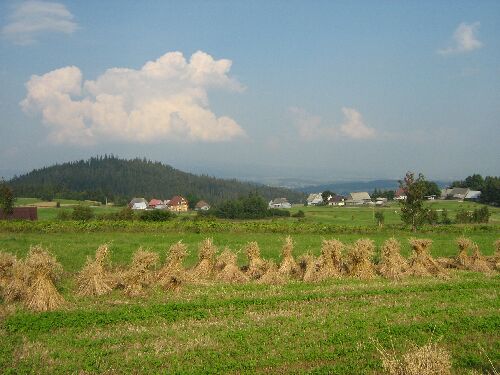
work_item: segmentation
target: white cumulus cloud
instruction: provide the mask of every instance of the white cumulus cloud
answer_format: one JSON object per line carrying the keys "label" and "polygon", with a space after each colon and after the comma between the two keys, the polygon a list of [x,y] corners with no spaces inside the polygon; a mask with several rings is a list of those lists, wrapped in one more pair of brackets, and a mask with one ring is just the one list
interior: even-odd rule
{"label": "white cumulus cloud", "polygon": [[445,55],[460,53],[467,53],[473,51],[482,47],[483,43],[477,39],[477,34],[480,24],[479,22],[475,22],[471,24],[469,24],[462,22],[457,28],[454,32],[453,37],[453,45],[443,49],[438,50],[438,54]]}
{"label": "white cumulus cloud", "polygon": [[236,91],[244,90],[240,83],[228,75],[232,62],[226,59],[216,60],[206,53],[198,51],[187,62],[181,52],[169,52],[154,61],[148,61],[138,70],[126,68],[110,68],[94,80],[83,80],[82,73],[78,67],[70,66],[51,71],[41,76],[35,75],[26,83],[27,97],[20,103],[23,110],[28,113],[40,114],[44,123],[50,130],[49,138],[56,143],[93,144],[104,142],[120,142],[201,141],[207,142],[226,141],[246,134],[236,121],[226,116],[217,117],[210,109],[208,101],[208,89],[215,88]]}
{"label": "white cumulus cloud", "polygon": [[303,140],[326,139],[340,139],[344,138],[353,139],[369,139],[375,137],[375,129],[370,127],[365,124],[361,114],[356,109],[344,107],[342,109],[345,118],[343,123],[338,125],[329,125],[323,123],[323,119],[319,116],[310,114],[302,108],[292,107],[289,110],[293,117],[298,129],[299,135]]}
{"label": "white cumulus cloud", "polygon": [[34,0],[20,3],[12,9],[12,13],[8,15],[9,22],[2,28],[1,33],[3,37],[17,44],[24,45],[34,43],[39,35],[47,33],[61,33],[70,34],[74,32],[78,27],[71,12],[67,9],[65,5],[55,2],[50,2]]}

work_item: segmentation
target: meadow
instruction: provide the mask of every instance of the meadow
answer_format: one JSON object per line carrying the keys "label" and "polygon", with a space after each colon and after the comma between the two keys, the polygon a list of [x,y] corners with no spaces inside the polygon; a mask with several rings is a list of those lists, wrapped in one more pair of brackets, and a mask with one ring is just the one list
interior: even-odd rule
{"label": "meadow", "polygon": [[[186,285],[177,291],[165,291],[159,287],[152,287],[144,297],[128,297],[120,289],[99,297],[77,297],[75,276],[102,243],[108,243],[113,266],[123,268],[130,264],[134,252],[140,247],[159,254],[161,263],[165,262],[169,246],[182,239],[189,251],[183,266],[190,268],[196,264],[199,243],[209,236],[219,250],[228,247],[237,253],[240,267],[249,263],[242,247],[250,241],[258,241],[263,258],[280,262],[283,240],[290,234],[294,242],[293,255],[297,258],[306,252],[318,256],[323,239],[336,238],[349,246],[362,237],[374,240],[376,249],[373,261],[379,262],[382,243],[393,235],[402,243],[401,254],[407,258],[411,255],[410,238],[428,238],[434,241],[430,252],[434,258],[457,256],[456,238],[464,234],[477,243],[483,255],[493,255],[495,240],[500,239],[499,209],[491,209],[492,215],[489,225],[461,225],[427,227],[416,234],[405,229],[390,215],[398,206],[385,207],[387,226],[380,228],[372,221],[373,209],[366,208],[299,207],[306,213],[305,218],[268,220],[257,222],[193,221],[193,216],[182,216],[166,224],[128,223],[115,224],[59,222],[47,216],[39,223],[21,225],[0,223],[0,249],[22,257],[26,256],[31,245],[39,244],[53,253],[64,269],[63,277],[57,285],[67,303],[59,310],[39,313],[28,312],[19,304],[0,303],[0,367],[4,373],[193,373],[250,373],[383,374],[381,349],[401,355],[418,345],[435,342],[450,353],[453,374],[490,373],[500,369],[500,277],[498,272],[489,274],[451,269],[446,277],[407,277],[395,282],[378,276],[370,280],[360,280],[350,277],[316,282],[290,281],[282,285],[262,285],[255,282],[240,284],[208,282],[203,285]],[[452,216],[461,206],[456,202],[432,202],[438,210],[444,205]],[[60,209],[44,208],[52,212]]]}

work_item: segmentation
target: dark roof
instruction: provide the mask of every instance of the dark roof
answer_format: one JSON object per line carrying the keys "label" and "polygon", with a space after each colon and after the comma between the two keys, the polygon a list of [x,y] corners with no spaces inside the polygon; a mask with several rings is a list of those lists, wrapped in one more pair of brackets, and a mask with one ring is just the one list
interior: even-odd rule
{"label": "dark roof", "polygon": [[201,208],[207,206],[208,206],[210,205],[206,202],[202,200],[201,200],[196,204],[196,208]]}
{"label": "dark roof", "polygon": [[131,205],[138,203],[146,203],[147,205],[147,201],[143,198],[133,198],[130,202]]}
{"label": "dark roof", "polygon": [[188,203],[186,199],[181,196],[175,196],[170,200],[169,205],[172,206],[177,206],[183,204],[183,203],[186,204]]}

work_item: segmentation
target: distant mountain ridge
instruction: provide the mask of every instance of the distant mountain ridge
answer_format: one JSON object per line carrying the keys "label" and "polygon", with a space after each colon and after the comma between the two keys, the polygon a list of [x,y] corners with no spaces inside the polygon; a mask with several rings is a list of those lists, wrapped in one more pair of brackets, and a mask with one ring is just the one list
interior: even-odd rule
{"label": "distant mountain ridge", "polygon": [[[374,190],[396,190],[399,186],[399,181],[394,179],[380,179],[382,180],[362,181],[340,182],[309,186],[297,189],[299,191],[306,193],[305,194],[322,192],[328,190],[335,192],[335,193],[345,195],[351,192],[365,191],[370,193]],[[441,188],[446,186],[450,182],[446,181],[434,181]]]}
{"label": "distant mountain ridge", "polygon": [[175,195],[180,195],[205,200],[212,204],[256,192],[268,200],[280,197],[285,197],[291,202],[301,202],[304,198],[304,194],[290,189],[271,187],[254,183],[243,182],[232,179],[223,179],[183,172],[168,165],[144,159],[121,159],[112,155],[106,155],[83,160],[59,164],[34,170],[26,174],[12,178],[9,182],[17,196],[28,197],[37,197],[57,199],[88,199],[102,201],[118,201],[123,202],[135,196],[144,197],[148,199],[155,198],[168,199]]}

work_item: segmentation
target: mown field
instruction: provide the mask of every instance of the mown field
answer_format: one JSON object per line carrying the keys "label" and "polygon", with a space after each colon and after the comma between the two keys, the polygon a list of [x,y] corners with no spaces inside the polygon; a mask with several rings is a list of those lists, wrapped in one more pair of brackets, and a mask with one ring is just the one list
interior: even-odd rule
{"label": "mown field", "polygon": [[[319,254],[323,239],[337,238],[348,245],[362,237],[375,240],[376,252],[373,261],[378,263],[382,242],[393,236],[401,242],[403,256],[410,256],[409,237],[433,239],[431,254],[435,257],[451,257],[457,254],[456,238],[464,233],[478,244],[483,254],[493,255],[493,244],[500,236],[498,209],[492,209],[492,219],[489,225],[435,227],[414,234],[392,223],[389,213],[398,207],[385,207],[387,227],[380,229],[372,222],[372,208],[302,208],[306,214],[305,219],[282,219],[260,223],[194,223],[178,217],[177,223],[149,226],[145,223],[120,224],[115,227],[100,223],[85,225],[55,222],[29,227],[0,225],[0,249],[24,257],[32,244],[40,244],[52,252],[65,269],[58,287],[67,302],[59,312],[29,313],[20,305],[10,305],[0,302],[0,368],[3,373],[65,374],[70,373],[252,373],[378,374],[383,372],[379,348],[393,351],[399,354],[430,341],[436,342],[450,352],[453,373],[468,375],[472,369],[484,374],[500,368],[500,274],[450,270],[447,278],[427,277],[411,277],[395,282],[378,277],[368,281],[344,277],[319,283],[291,281],[283,285],[260,285],[255,282],[239,285],[210,282],[205,285],[188,285],[175,292],[166,292],[157,287],[152,288],[145,297],[131,298],[116,290],[103,297],[76,297],[75,275],[101,243],[109,244],[112,265],[123,267],[130,263],[133,252],[140,247],[159,253],[161,262],[165,260],[168,246],[180,240],[187,244],[189,253],[184,265],[188,268],[196,264],[198,243],[210,236],[220,250],[227,246],[238,253],[238,264],[248,264],[242,249],[248,241],[258,241],[264,258],[279,261],[284,238],[290,233],[295,243],[293,255],[297,257],[305,253]],[[443,202],[453,217],[459,205]]]}

